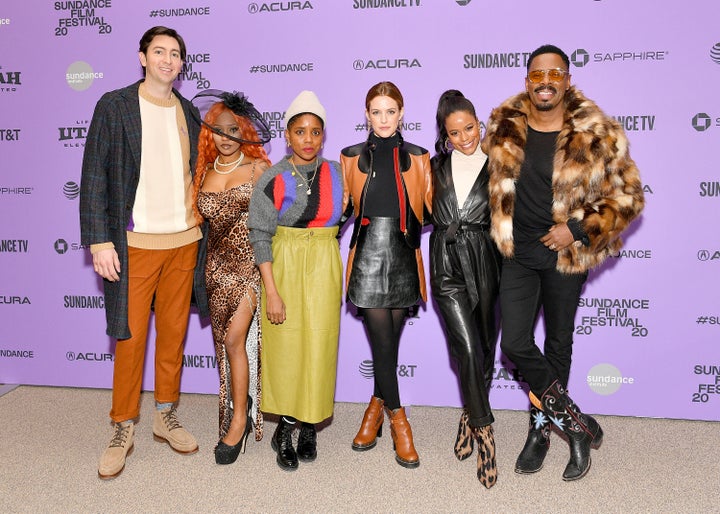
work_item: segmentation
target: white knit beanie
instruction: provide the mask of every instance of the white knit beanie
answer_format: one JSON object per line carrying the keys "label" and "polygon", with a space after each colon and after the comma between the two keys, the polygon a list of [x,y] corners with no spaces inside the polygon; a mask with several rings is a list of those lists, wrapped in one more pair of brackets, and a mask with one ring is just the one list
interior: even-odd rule
{"label": "white knit beanie", "polygon": [[322,121],[324,127],[326,120],[326,112],[315,93],[308,90],[304,90],[293,100],[287,109],[284,116],[284,123],[287,127],[287,122],[293,117],[299,114],[306,113],[310,113],[319,117]]}

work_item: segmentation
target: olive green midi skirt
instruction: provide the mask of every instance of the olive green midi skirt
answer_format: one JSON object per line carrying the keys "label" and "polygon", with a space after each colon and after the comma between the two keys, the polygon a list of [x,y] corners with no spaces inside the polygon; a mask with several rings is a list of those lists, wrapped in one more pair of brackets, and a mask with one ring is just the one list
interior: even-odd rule
{"label": "olive green midi skirt", "polygon": [[317,423],[330,417],[333,412],[336,378],[340,314],[342,298],[342,265],[337,238],[338,227],[308,228],[304,229],[279,226],[272,242],[273,263],[272,269],[275,282],[286,309],[286,319],[282,324],[274,325],[267,320],[265,289],[262,294],[262,323],[263,345],[261,359],[262,392],[261,409],[266,412],[289,416],[308,423]]}

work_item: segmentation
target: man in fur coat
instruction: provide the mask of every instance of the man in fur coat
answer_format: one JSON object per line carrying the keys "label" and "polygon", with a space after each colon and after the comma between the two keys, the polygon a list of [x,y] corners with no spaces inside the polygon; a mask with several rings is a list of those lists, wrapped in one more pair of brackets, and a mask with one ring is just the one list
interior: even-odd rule
{"label": "man in fur coat", "polygon": [[[567,435],[571,457],[563,475],[563,480],[575,480],[583,477],[590,468],[590,450],[602,442],[602,429],[592,417],[582,413],[566,392],[570,371],[575,316],[582,288],[589,270],[621,247],[620,234],[642,210],[644,201],[638,169],[629,154],[627,139],[619,124],[602,112],[596,104],[571,85],[568,56],[556,46],[544,45],[529,56],[524,92],[507,100],[491,113],[482,147],[489,158],[492,235],[504,257],[500,293],[503,320],[501,346],[503,353],[513,361],[530,387],[531,411],[530,428],[526,443],[516,462],[515,472],[532,473],[540,470],[549,446],[550,420]],[[544,311],[545,335],[544,354],[534,342],[534,326],[540,306]]]}

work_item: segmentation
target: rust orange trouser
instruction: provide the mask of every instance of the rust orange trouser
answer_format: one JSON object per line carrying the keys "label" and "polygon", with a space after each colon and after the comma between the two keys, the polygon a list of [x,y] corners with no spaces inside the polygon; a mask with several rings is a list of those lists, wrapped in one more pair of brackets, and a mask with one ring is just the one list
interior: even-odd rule
{"label": "rust orange trouser", "polygon": [[152,250],[129,248],[127,273],[129,277],[128,302],[128,320],[131,337],[117,341],[115,352],[111,419],[117,422],[135,418],[139,415],[139,404],[151,306],[154,297],[156,339],[155,344],[155,401],[163,403],[175,402],[179,399],[180,376],[182,366],[183,348],[188,322],[194,269],[197,255],[197,242],[179,248],[164,250]]}

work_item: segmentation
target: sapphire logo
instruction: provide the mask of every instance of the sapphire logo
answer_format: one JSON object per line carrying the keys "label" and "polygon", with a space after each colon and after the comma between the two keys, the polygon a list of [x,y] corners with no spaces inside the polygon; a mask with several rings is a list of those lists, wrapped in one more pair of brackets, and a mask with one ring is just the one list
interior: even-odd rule
{"label": "sapphire logo", "polygon": [[72,200],[78,197],[80,192],[80,189],[78,184],[72,181],[68,181],[63,187],[63,194],[67,199]]}
{"label": "sapphire logo", "polygon": [[712,48],[710,52],[710,57],[715,63],[720,64],[720,42],[717,42]]}
{"label": "sapphire logo", "polygon": [[711,123],[711,119],[709,115],[705,113],[697,113],[692,119],[692,125],[695,129],[697,131],[701,132],[706,130],[710,127]]}
{"label": "sapphire logo", "polygon": [[576,49],[571,55],[570,59],[573,65],[577,67],[584,67],[589,61],[589,55],[587,51],[583,49]]}

